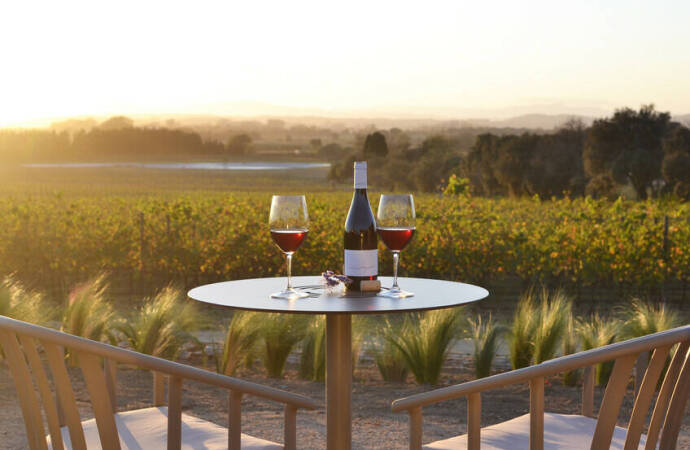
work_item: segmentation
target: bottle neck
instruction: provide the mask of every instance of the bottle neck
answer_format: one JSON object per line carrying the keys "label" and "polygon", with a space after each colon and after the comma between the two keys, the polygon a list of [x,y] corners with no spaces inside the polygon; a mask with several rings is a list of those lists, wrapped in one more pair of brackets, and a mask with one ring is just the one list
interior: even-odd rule
{"label": "bottle neck", "polygon": [[366,168],[355,168],[354,175],[354,186],[355,190],[362,189],[366,191],[367,187],[367,173]]}
{"label": "bottle neck", "polygon": [[361,196],[365,198],[368,198],[368,193],[367,188],[355,188],[354,191],[354,195],[357,196]]}

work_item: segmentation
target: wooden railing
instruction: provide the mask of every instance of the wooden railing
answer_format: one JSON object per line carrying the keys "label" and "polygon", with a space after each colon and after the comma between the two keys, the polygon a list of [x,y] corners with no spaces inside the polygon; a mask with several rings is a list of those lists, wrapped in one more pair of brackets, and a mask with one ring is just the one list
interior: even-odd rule
{"label": "wooden railing", "polygon": [[690,360],[688,351],[690,340],[690,325],[550,360],[537,365],[415,395],[394,401],[391,408],[395,412],[407,411],[410,418],[410,449],[420,449],[422,444],[422,407],[438,402],[463,397],[468,398],[467,437],[468,449],[480,449],[481,392],[517,383],[530,383],[530,449],[543,449],[544,425],[544,377],[585,367],[582,400],[582,415],[594,418],[594,364],[615,360],[613,371],[609,379],[602,402],[591,446],[592,449],[609,449],[621,405],[635,361],[642,352],[654,351],[635,401],[626,436],[625,449],[636,449],[639,443],[645,419],[667,356],[674,345],[678,345],[656,401],[647,435],[646,449],[655,449],[661,431],[660,449],[673,449],[680,429],[680,423],[690,389]]}
{"label": "wooden railing", "polygon": [[[114,414],[116,410],[116,363],[131,365],[154,371],[154,406],[164,405],[165,376],[168,380],[168,449],[179,449],[181,445],[181,405],[183,380],[191,380],[223,388],[229,391],[229,418],[228,445],[230,449],[240,449],[241,433],[241,403],[243,395],[250,395],[285,404],[284,447],[288,449],[296,449],[296,414],[299,409],[314,409],[318,405],[308,397],[253,383],[102,343],[0,316],[0,342],[10,366],[22,411],[31,449],[47,449],[39,403],[31,379],[32,374],[38,389],[47,421],[53,449],[63,449],[60,427],[67,425],[73,449],[87,449],[72,385],[64,362],[64,349],[68,348],[74,353],[83,373],[92,403],[100,439],[103,449],[120,449]],[[57,395],[53,397],[47,374],[41,361],[37,343],[45,352]]]}

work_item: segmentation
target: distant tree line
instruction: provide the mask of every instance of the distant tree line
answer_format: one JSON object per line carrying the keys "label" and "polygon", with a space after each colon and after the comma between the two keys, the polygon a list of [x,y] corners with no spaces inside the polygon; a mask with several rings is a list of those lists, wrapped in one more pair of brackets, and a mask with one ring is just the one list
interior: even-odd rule
{"label": "distant tree line", "polygon": [[690,198],[690,129],[670,120],[670,114],[656,111],[651,104],[637,111],[627,108],[617,110],[612,117],[596,120],[589,128],[576,120],[571,120],[554,132],[546,134],[525,133],[518,135],[499,135],[488,133],[478,135],[468,154],[460,151],[461,144],[450,136],[430,136],[418,147],[389,152],[384,133],[375,132],[367,136],[360,152],[350,154],[332,166],[329,176],[333,181],[344,181],[352,177],[352,161],[367,158],[374,170],[370,171],[372,182],[384,188],[417,190],[429,192],[440,191],[450,176],[456,174],[466,179],[474,195],[493,196],[539,196],[543,198],[588,195],[599,197],[616,197],[626,186],[640,199],[672,193],[682,198]]}
{"label": "distant tree line", "polygon": [[31,162],[73,160],[87,161],[93,159],[116,158],[174,158],[207,157],[219,158],[246,155],[251,149],[252,138],[245,134],[239,134],[231,137],[227,143],[203,140],[198,133],[179,129],[134,127],[131,119],[121,116],[116,116],[87,131],[81,130],[73,133],[44,130],[0,130],[0,160],[7,162]]}

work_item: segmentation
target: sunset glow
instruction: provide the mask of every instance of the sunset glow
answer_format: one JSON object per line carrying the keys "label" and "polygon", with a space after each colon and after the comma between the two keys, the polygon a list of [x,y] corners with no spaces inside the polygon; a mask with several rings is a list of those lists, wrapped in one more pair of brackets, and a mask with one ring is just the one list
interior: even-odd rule
{"label": "sunset glow", "polygon": [[1,67],[0,72],[0,126],[20,125],[67,116],[178,113],[243,115],[284,114],[437,117],[498,117],[531,112],[605,115],[617,107],[652,103],[677,115],[690,112],[689,2],[592,2],[493,2],[340,2],[119,2],[7,2],[0,16]]}

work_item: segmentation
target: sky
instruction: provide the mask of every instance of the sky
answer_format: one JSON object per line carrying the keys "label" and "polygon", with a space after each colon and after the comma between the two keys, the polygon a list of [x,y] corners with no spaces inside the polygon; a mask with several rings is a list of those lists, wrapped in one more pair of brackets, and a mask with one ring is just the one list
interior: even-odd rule
{"label": "sky", "polygon": [[690,111],[690,1],[446,1],[246,1],[133,1],[22,1],[3,2],[0,12],[0,126],[24,125],[58,117],[124,114],[307,115],[438,118],[501,118],[527,113],[606,115],[618,107],[655,103],[658,109],[680,115]]}

